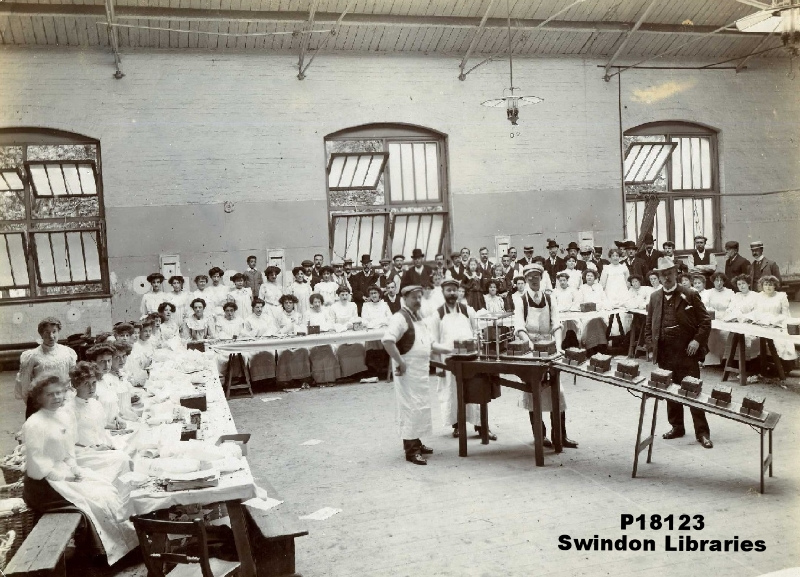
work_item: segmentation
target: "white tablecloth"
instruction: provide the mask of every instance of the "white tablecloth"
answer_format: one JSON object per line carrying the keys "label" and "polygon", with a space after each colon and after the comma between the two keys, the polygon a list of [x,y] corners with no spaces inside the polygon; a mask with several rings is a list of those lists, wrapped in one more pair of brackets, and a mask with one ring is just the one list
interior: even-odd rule
{"label": "white tablecloth", "polygon": [[207,343],[210,348],[220,353],[234,353],[257,352],[267,350],[279,350],[291,348],[309,348],[325,344],[338,345],[352,343],[361,343],[380,340],[385,333],[385,329],[362,330],[356,331],[350,330],[342,332],[329,332],[312,335],[261,338],[257,339],[242,339],[211,342]]}

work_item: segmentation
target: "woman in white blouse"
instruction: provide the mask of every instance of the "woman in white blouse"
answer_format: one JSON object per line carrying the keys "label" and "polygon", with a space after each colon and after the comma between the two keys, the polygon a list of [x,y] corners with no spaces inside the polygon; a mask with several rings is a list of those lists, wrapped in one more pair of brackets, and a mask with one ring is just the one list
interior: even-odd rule
{"label": "woman in white blouse", "polygon": [[252,314],[244,319],[244,328],[243,335],[249,337],[260,337],[273,336],[278,334],[278,328],[276,325],[275,317],[265,311],[265,303],[262,299],[258,298],[253,300]]}
{"label": "woman in white blouse", "polygon": [[[751,280],[749,276],[743,274],[735,277],[732,281],[736,285],[739,292],[735,293],[731,299],[729,306],[723,318],[727,322],[747,322],[750,314],[756,309],[758,294],[750,289]],[[759,338],[745,335],[746,360],[750,360],[759,356]],[[727,354],[731,354],[726,345],[726,352],[723,358],[728,358]]]}
{"label": "woman in white blouse", "polygon": [[298,298],[293,294],[283,294],[279,301],[281,308],[280,312],[276,313],[275,318],[279,334],[296,334],[301,327],[304,328],[303,322],[303,316],[297,309]]}
{"label": "woman in white blouse", "polygon": [[579,303],[595,303],[597,310],[603,310],[608,308],[606,296],[602,286],[597,281],[597,270],[593,263],[589,263],[583,273],[583,283],[578,291]]}
{"label": "woman in white blouse", "polygon": [[310,307],[306,314],[305,320],[305,324],[309,326],[318,326],[321,332],[330,331],[332,327],[329,308],[323,306],[324,301],[322,295],[314,293],[309,297]]}
{"label": "woman in white blouse", "polygon": [[192,298],[189,292],[184,290],[184,285],[185,281],[183,276],[178,275],[170,277],[169,282],[173,289],[173,291],[165,295],[167,300],[175,305],[177,318],[180,323],[186,316],[190,316],[192,311],[190,303]]}
{"label": "woman in white blouse", "polygon": [[[69,411],[64,410],[65,394],[65,385],[58,376],[48,375],[35,380],[31,393],[41,408],[27,419],[21,430],[26,449],[26,467],[23,496],[28,506],[40,513],[72,506],[80,510],[91,523],[86,545],[104,551],[109,564],[113,564],[139,544],[135,531],[128,519],[132,512],[126,500],[122,499],[114,485],[98,476],[93,470],[79,466],[76,459],[74,422]],[[76,540],[81,543],[80,535]]]}
{"label": "woman in white blouse", "polygon": [[[750,315],[749,320],[763,325],[776,327],[784,329],[787,321],[791,316],[787,293],[778,291],[780,282],[775,276],[767,275],[759,278],[759,285],[761,292],[757,293],[756,306]],[[795,346],[791,340],[777,338],[773,340],[779,357],[785,361],[789,361],[787,368],[792,371],[794,362],[797,357]]]}
{"label": "woman in white blouse", "polygon": [[140,314],[143,316],[153,312],[157,312],[159,305],[163,302],[170,299],[162,291],[162,284],[164,281],[164,276],[160,273],[152,273],[146,277],[147,282],[150,283],[151,291],[142,296],[140,308]]}
{"label": "woman in white blouse", "polygon": [[387,324],[392,315],[387,303],[382,300],[381,291],[379,287],[375,285],[371,285],[367,290],[369,300],[363,303],[361,317],[368,328],[372,329],[388,325]]}
{"label": "woman in white blouse", "polygon": [[353,323],[359,320],[357,308],[355,303],[351,302],[351,289],[347,286],[340,286],[337,290],[337,294],[338,300],[332,304],[330,308],[332,321],[337,330],[344,330],[352,327]]}
{"label": "woman in white blouse", "polygon": [[[724,319],[735,293],[732,289],[726,287],[728,280],[724,273],[718,272],[712,275],[713,288],[701,291],[701,298],[708,311],[714,311],[715,319]],[[725,355],[725,349],[730,333],[712,328],[708,340],[708,347],[709,351],[704,361],[704,365],[720,365]]]}
{"label": "woman in white blouse", "polygon": [[214,321],[211,315],[206,316],[205,313],[206,304],[204,300],[198,298],[191,301],[190,307],[194,314],[187,316],[182,326],[181,332],[183,340],[193,342],[203,341],[214,337]]}
{"label": "woman in white blouse", "polygon": [[277,282],[277,276],[281,273],[281,269],[276,266],[268,266],[264,271],[266,281],[260,286],[258,298],[261,300],[269,315],[273,315],[281,310],[279,301],[284,292],[281,287]]}

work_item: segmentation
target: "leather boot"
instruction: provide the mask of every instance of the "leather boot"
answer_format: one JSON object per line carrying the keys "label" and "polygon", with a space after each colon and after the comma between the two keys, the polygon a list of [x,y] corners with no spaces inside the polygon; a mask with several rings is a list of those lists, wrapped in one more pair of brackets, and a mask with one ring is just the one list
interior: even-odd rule
{"label": "leather boot", "polygon": [[578,448],[578,443],[568,438],[566,430],[566,419],[565,412],[561,412],[560,415],[561,419],[562,445],[565,448],[571,448],[575,449]]}
{"label": "leather boot", "polygon": [[[542,425],[543,446],[546,448],[553,448],[552,442],[548,439],[546,433],[547,429],[543,420]],[[532,432],[536,430],[533,429],[534,423],[534,413],[529,411],[529,416],[532,427]],[[534,439],[535,437],[535,431],[534,433]]]}

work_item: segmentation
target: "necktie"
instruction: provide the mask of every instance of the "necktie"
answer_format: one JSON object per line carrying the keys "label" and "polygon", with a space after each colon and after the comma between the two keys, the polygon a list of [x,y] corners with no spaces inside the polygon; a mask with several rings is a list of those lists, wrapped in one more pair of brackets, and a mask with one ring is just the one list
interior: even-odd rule
{"label": "necktie", "polygon": [[541,301],[541,296],[539,292],[535,292],[537,293],[534,293],[534,303],[537,305],[539,305]]}

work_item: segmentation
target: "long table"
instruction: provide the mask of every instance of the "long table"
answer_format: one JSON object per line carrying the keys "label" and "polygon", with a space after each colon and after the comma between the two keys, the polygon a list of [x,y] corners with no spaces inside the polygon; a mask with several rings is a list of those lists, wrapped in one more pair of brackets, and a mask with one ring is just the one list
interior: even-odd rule
{"label": "long table", "polygon": [[[712,323],[712,329],[730,332],[729,340],[730,350],[723,372],[723,381],[727,380],[729,373],[739,374],[740,385],[745,386],[747,381],[746,356],[746,349],[745,336],[759,337],[761,370],[764,371],[768,352],[773,358],[780,380],[785,380],[785,375],[774,343],[774,339],[784,339],[790,341],[795,345],[800,345],[800,335],[789,335],[786,330],[772,327],[766,327],[750,323],[730,322],[714,319]],[[734,357],[738,351],[739,368],[733,366]]]}
{"label": "long table", "polygon": [[[617,377],[613,372],[597,373],[588,370],[588,361],[580,365],[574,365],[562,360],[555,360],[553,365],[558,367],[561,371],[589,378],[596,381],[624,388],[641,394],[640,411],[632,474],[635,479],[638,468],[639,456],[646,448],[648,452],[646,463],[651,462],[658,406],[659,400],[673,401],[692,408],[696,408],[712,414],[751,426],[759,430],[760,438],[760,492],[764,494],[765,486],[764,474],[768,469],[770,478],[773,474],[773,454],[772,433],[781,417],[778,413],[764,411],[759,417],[731,410],[723,404],[715,404],[708,395],[701,393],[694,397],[681,394],[679,385],[674,384],[664,389],[651,387],[646,384],[647,378],[643,376],[632,379]],[[649,435],[642,439],[646,403],[650,398],[654,401]],[[766,457],[764,443],[766,433],[768,437],[768,447]]]}
{"label": "long table", "polygon": [[[256,577],[255,566],[248,537],[245,516],[242,502],[256,496],[256,487],[247,460],[243,459],[245,466],[241,470],[226,474],[221,474],[218,486],[207,488],[168,492],[149,488],[136,489],[131,492],[130,499],[137,515],[166,509],[175,505],[209,504],[219,502],[225,502],[229,517],[237,551],[241,566],[240,573],[241,577]],[[201,426],[198,437],[213,444],[221,435],[236,434],[236,428],[213,364],[209,362],[203,372],[203,386],[206,396],[207,410],[202,413]]]}
{"label": "long table", "polygon": [[230,353],[258,352],[272,350],[280,350],[292,348],[308,348],[321,345],[330,344],[338,345],[381,340],[386,330],[382,329],[350,330],[339,332],[327,332],[311,335],[277,336],[253,339],[244,339],[209,341],[208,346],[217,352]]}

